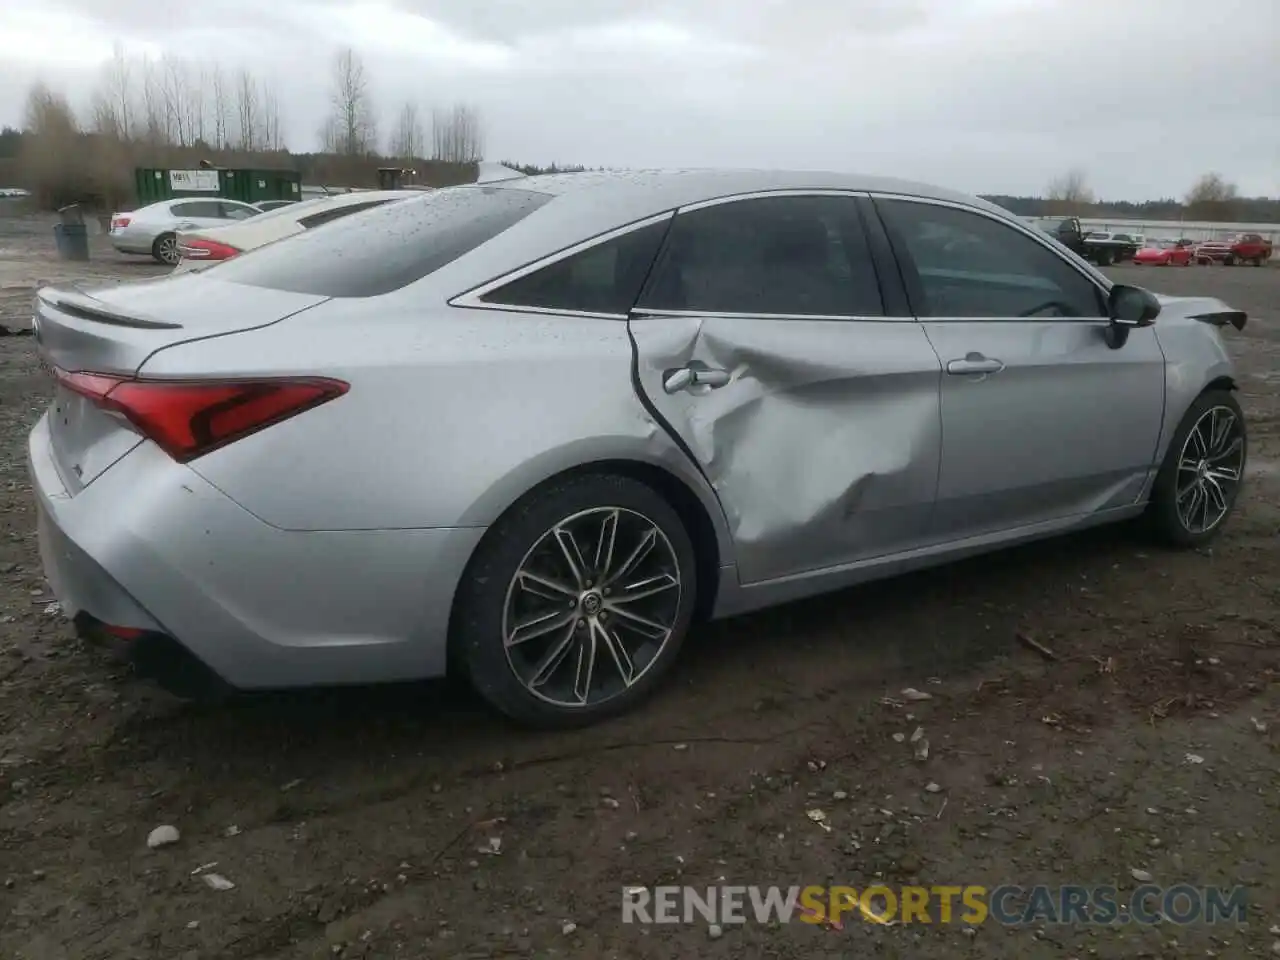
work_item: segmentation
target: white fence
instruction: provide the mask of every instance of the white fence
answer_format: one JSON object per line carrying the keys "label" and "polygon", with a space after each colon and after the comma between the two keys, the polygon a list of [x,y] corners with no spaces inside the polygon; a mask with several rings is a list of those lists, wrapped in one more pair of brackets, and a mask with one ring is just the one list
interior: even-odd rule
{"label": "white fence", "polygon": [[1244,233],[1258,234],[1276,244],[1280,244],[1280,224],[1234,223],[1223,223],[1200,221],[1170,221],[1109,218],[1079,218],[1082,228],[1086,233],[1091,231],[1142,235],[1149,239],[1179,239],[1184,238],[1201,241],[1223,238]]}

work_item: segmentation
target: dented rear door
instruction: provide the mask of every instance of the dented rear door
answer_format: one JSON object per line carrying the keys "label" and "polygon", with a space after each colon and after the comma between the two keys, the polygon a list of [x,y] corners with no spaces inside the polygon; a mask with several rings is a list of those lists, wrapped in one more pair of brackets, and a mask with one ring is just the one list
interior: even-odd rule
{"label": "dented rear door", "polygon": [[924,545],[936,493],[940,458],[939,361],[920,325],[910,319],[888,319],[855,199],[847,194],[787,194],[750,197],[681,210],[629,323],[637,354],[637,384],[643,402],[700,466],[720,498],[731,527],[741,582],[756,583],[865,560]]}

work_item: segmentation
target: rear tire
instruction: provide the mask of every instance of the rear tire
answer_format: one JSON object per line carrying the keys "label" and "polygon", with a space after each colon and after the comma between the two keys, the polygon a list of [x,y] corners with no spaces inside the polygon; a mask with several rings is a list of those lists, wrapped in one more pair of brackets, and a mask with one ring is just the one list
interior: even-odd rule
{"label": "rear tire", "polygon": [[586,474],[561,480],[535,491],[510,509],[488,532],[468,567],[455,604],[450,644],[478,693],[495,708],[523,725],[546,728],[584,726],[631,709],[654,690],[677,656],[693,615],[697,587],[695,554],[691,539],[674,509],[655,490],[635,480],[610,474]]}
{"label": "rear tire", "polygon": [[152,247],[152,256],[157,262],[169,266],[176,266],[181,260],[177,244],[176,235],[172,233],[165,233],[156,238]]}
{"label": "rear tire", "polygon": [[1242,488],[1247,455],[1247,429],[1242,411],[1235,397],[1227,390],[1208,390],[1201,394],[1188,409],[1172,438],[1163,463],[1155,481],[1145,516],[1154,534],[1168,545],[1183,548],[1198,547],[1217,536],[1233,512]]}

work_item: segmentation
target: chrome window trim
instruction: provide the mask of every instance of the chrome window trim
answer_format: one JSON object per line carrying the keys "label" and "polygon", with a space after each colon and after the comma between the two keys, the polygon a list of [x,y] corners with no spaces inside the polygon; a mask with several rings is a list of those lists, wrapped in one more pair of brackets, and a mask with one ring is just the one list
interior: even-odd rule
{"label": "chrome window trim", "polygon": [[[903,201],[949,208],[981,216],[996,223],[1010,227],[1037,243],[1091,283],[1099,293],[1105,305],[1114,283],[1086,263],[1078,263],[1072,258],[1065,257],[1047,236],[1042,236],[1028,225],[968,204],[949,200],[873,191],[869,194],[873,201],[877,199]],[[1008,322],[1012,321],[1033,322],[1093,322],[1106,321],[1110,319],[1104,315],[1095,317],[1035,317],[1015,318],[991,316],[961,317],[917,317],[920,322]]]}
{"label": "chrome window trim", "polygon": [[914,317],[899,317],[852,315],[778,314],[671,310],[649,309],[637,306],[630,316],[638,318],[715,318],[772,320],[788,322],[805,321],[847,321],[870,322],[918,322]]}
{"label": "chrome window trim", "polygon": [[678,215],[730,203],[756,199],[763,199],[777,197],[836,196],[852,198],[865,198],[871,195],[866,191],[832,188],[783,188],[774,190],[760,190],[723,196],[695,202],[679,207],[676,212]]}
{"label": "chrome window trim", "polygon": [[447,301],[449,306],[485,310],[625,321],[630,314],[621,314],[507,304],[483,301],[484,296],[500,288],[566,259],[623,236],[673,219],[677,211],[672,209],[621,226],[550,254],[481,284],[453,297]]}

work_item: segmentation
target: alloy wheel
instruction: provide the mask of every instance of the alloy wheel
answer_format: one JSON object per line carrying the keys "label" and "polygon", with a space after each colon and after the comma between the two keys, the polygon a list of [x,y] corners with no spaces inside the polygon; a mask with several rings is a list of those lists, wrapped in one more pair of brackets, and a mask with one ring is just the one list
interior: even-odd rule
{"label": "alloy wheel", "polygon": [[180,259],[176,237],[170,236],[161,239],[158,244],[158,248],[161,259],[165,264],[172,265],[176,265]]}
{"label": "alloy wheel", "polygon": [[1205,534],[1218,526],[1228,514],[1235,500],[1243,474],[1245,447],[1243,424],[1235,412],[1226,406],[1215,406],[1204,412],[1198,419],[1185,440],[1179,459],[1176,492],[1176,507],[1179,521],[1190,534]]}
{"label": "alloy wheel", "polygon": [[503,619],[503,640],[509,666],[529,693],[556,706],[578,708],[594,706],[615,697],[635,685],[656,662],[671,639],[680,607],[682,581],[678,558],[668,538],[653,520],[635,511],[618,507],[599,507],[575,513],[548,530],[526,554],[508,586]]}

